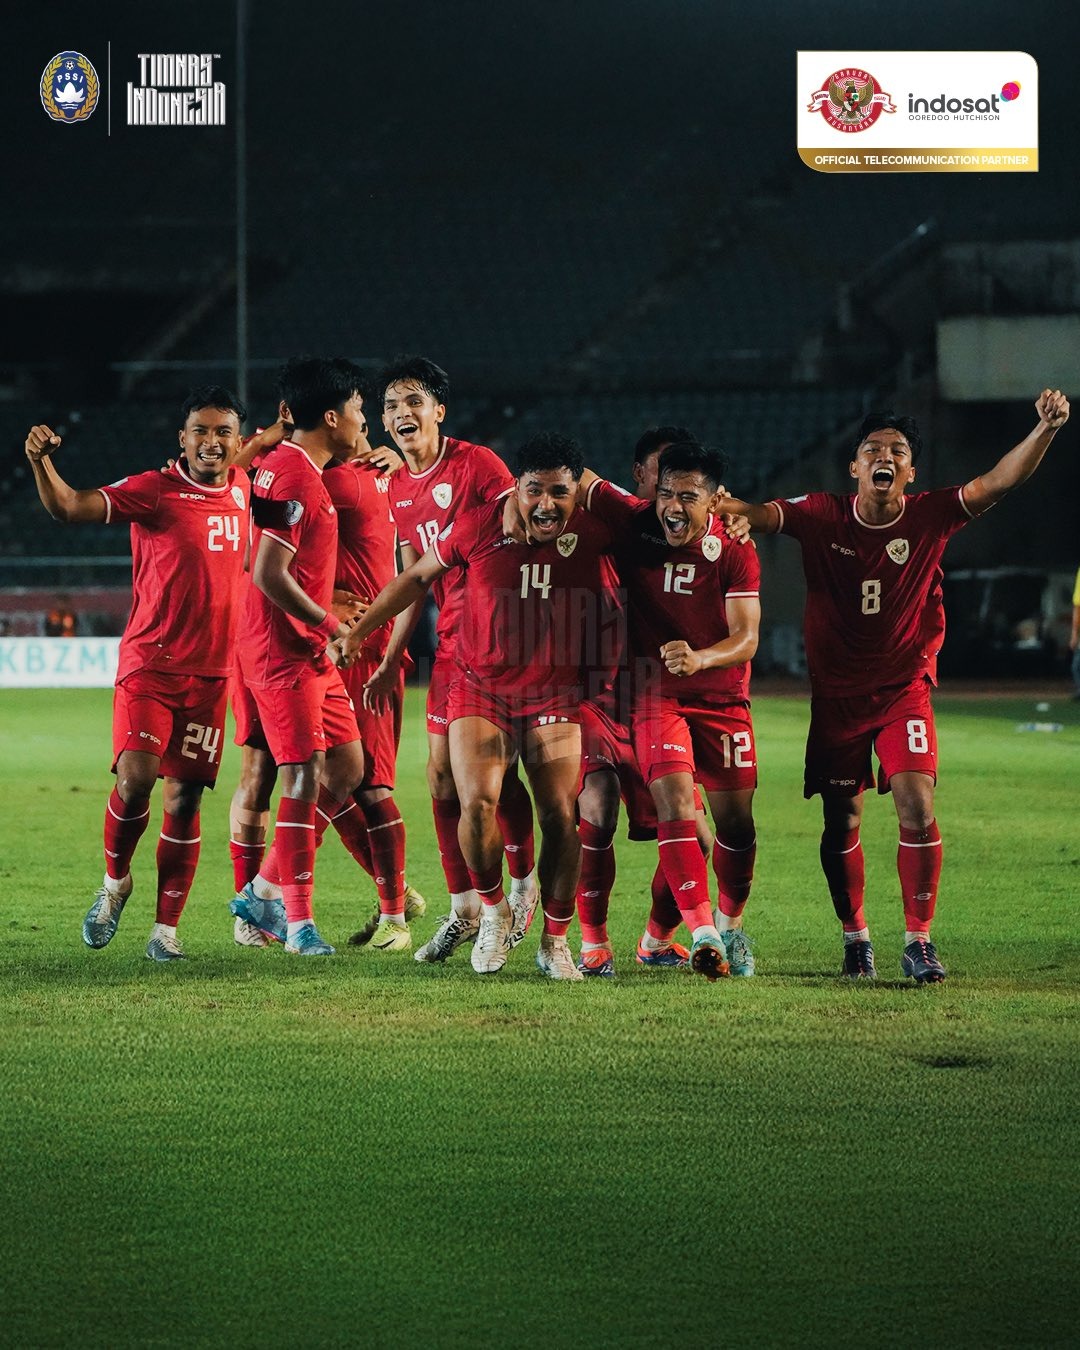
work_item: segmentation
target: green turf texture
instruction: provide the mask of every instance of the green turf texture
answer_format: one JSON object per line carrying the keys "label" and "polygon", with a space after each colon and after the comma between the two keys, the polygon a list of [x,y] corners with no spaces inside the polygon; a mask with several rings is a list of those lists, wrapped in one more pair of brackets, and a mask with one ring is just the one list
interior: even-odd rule
{"label": "green turf texture", "polygon": [[[315,907],[323,935],[343,947],[332,961],[233,946],[226,810],[238,763],[230,746],[219,792],[205,799],[201,869],[181,929],[190,960],[160,967],[142,955],[152,918],[155,823],[135,857],[135,892],[109,949],[85,949],[79,925],[101,876],[100,831],[109,778],[109,691],[0,693],[4,903],[0,931],[0,1344],[7,1346],[549,1346],[1074,1345],[1078,1236],[1077,949],[1074,918],[1080,884],[1080,716],[1065,700],[1037,713],[1031,700],[938,699],[945,871],[935,935],[950,974],[945,986],[918,988],[898,978],[902,939],[891,801],[869,799],[864,822],[869,912],[881,977],[874,987],[839,980],[840,939],[817,865],[818,806],[800,799],[805,702],[765,696],[754,705],[761,766],[758,869],[745,927],[756,942],[759,976],[711,985],[684,972],[640,971],[631,958],[645,914],[654,847],[621,842],[612,920],[618,979],[561,986],[536,972],[532,934],[499,976],[475,977],[462,950],[444,968],[343,946],[371,903],[371,887],[332,838],[320,853]],[[443,906],[423,773],[422,719],[411,695],[397,796],[411,830],[408,875],[431,903],[415,942],[428,937]],[[1026,721],[1065,721],[1058,734],[1017,732]]]}

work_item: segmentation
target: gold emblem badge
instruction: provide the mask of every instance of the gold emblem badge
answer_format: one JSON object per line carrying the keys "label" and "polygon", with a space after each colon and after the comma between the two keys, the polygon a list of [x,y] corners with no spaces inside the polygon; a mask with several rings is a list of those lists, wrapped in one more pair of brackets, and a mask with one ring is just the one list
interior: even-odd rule
{"label": "gold emblem badge", "polygon": [[578,535],[575,533],[566,533],[559,536],[556,541],[558,550],[563,557],[569,557],[575,550],[578,540]]}
{"label": "gold emblem badge", "polygon": [[902,564],[906,562],[909,556],[909,542],[905,539],[896,539],[889,541],[886,547],[886,551],[889,557],[897,564]]}
{"label": "gold emblem badge", "polygon": [[702,541],[702,552],[705,558],[711,562],[715,562],[720,556],[722,549],[722,544],[720,539],[713,535],[706,535]]}

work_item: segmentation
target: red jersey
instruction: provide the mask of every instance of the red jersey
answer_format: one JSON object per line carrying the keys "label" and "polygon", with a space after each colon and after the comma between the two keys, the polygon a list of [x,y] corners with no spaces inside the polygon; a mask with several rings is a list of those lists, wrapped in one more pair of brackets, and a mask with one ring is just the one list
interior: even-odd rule
{"label": "red jersey", "polygon": [[[401,541],[423,554],[453,521],[463,513],[493,501],[514,486],[514,479],[501,459],[487,447],[444,437],[436,461],[421,474],[415,474],[406,467],[399,468],[390,477],[391,486],[390,505]],[[437,633],[440,650],[445,656],[454,652],[462,609],[462,574],[455,568],[433,583],[432,594],[439,611]]]}
{"label": "red jersey", "polygon": [[[284,440],[262,459],[253,479],[252,513],[254,532],[251,554],[253,570],[263,536],[273,539],[294,553],[288,571],[311,599],[330,612],[337,550],[337,514],[323,481],[323,475],[300,446]],[[256,585],[248,587],[238,645],[241,666],[246,683],[262,687],[291,683],[303,674],[328,667],[326,635],[280,610]]]}
{"label": "red jersey", "polygon": [[226,485],[210,487],[193,480],[181,459],[169,471],[147,471],[99,489],[106,502],[106,522],[130,521],[133,562],[133,607],[120,644],[118,680],[140,669],[167,670],[188,675],[222,677],[230,674],[239,609],[238,598],[246,540],[249,493],[248,476],[234,466],[229,470]]}
{"label": "red jersey", "polygon": [[[334,583],[336,588],[345,589],[371,602],[396,574],[396,528],[389,508],[390,478],[374,467],[355,463],[327,466],[323,481],[337,512],[338,544]],[[363,649],[381,660],[388,645],[392,624],[385,624],[363,643]]]}
{"label": "red jersey", "polygon": [[586,633],[596,628],[604,556],[612,548],[609,530],[576,508],[561,536],[547,544],[520,542],[505,535],[503,524],[504,501],[499,500],[462,515],[431,545],[440,563],[460,573],[459,589],[464,595],[456,648],[459,666],[503,699],[533,699],[548,691],[579,690]]}
{"label": "red jersey", "polygon": [[900,515],[889,525],[873,526],[859,518],[856,496],[819,493],[771,503],[780,511],[780,530],[800,541],[807,584],[804,637],[813,692],[820,697],[845,697],[905,684],[923,675],[936,683],[936,660],[945,634],[940,561],[948,539],[972,518],[959,487],[904,496]]}
{"label": "red jersey", "polygon": [[728,667],[707,669],[690,676],[674,676],[660,662],[659,649],[669,641],[685,640],[694,651],[713,646],[730,635],[725,614],[727,598],[758,598],[760,586],[760,565],[755,548],[737,545],[728,540],[721,521],[711,517],[705,534],[688,545],[672,548],[666,541],[653,503],[639,499],[613,484],[599,479],[589,490],[588,508],[610,527],[617,540],[617,557],[629,600],[629,636],[636,683],[659,679],[659,692],[679,698],[691,697],[712,703],[749,700],[750,662]]}

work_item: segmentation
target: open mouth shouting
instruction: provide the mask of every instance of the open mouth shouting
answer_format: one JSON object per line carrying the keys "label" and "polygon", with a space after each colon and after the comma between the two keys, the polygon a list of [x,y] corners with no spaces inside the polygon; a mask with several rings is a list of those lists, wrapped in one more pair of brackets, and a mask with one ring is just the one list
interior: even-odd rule
{"label": "open mouth shouting", "polygon": [[531,532],[535,538],[546,541],[556,537],[561,531],[563,522],[560,514],[555,511],[545,511],[537,508],[530,515],[529,519]]}
{"label": "open mouth shouting", "polygon": [[689,529],[689,518],[684,515],[665,512],[661,519],[666,534],[672,543],[681,543],[686,539]]}
{"label": "open mouth shouting", "polygon": [[871,478],[872,483],[874,487],[884,489],[890,488],[893,484],[895,480],[895,469],[890,465],[879,465],[873,471]]}

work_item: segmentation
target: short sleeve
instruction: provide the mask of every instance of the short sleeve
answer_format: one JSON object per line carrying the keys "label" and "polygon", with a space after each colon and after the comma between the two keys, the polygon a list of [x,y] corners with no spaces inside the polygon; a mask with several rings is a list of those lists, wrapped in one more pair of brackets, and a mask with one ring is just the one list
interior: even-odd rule
{"label": "short sleeve", "polygon": [[724,555],[727,564],[724,588],[725,595],[735,597],[745,596],[750,597],[757,596],[760,591],[761,567],[758,552],[751,540],[741,545],[729,541],[725,544]]}
{"label": "short sleeve", "polygon": [[471,453],[469,462],[472,469],[477,501],[492,502],[504,494],[506,490],[514,485],[514,478],[507,466],[489,447],[477,446]]}
{"label": "short sleeve", "polygon": [[632,496],[620,487],[606,480],[598,479],[592,483],[588,491],[586,501],[587,509],[616,535],[635,519],[642,510],[641,500]]}
{"label": "short sleeve", "polygon": [[106,500],[106,523],[115,523],[146,520],[156,515],[160,502],[164,475],[159,471],[148,471],[137,475],[121,479],[114,483],[98,489]]}

